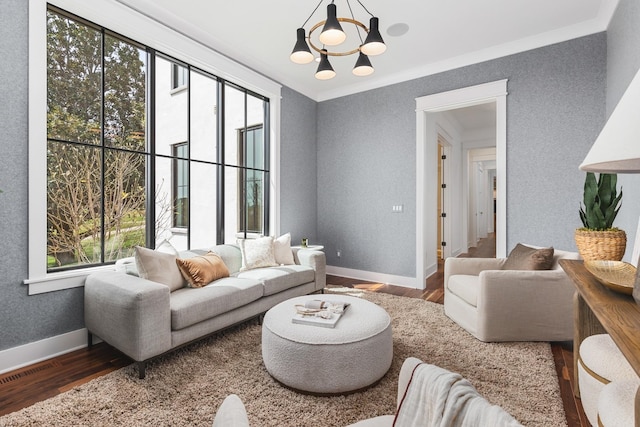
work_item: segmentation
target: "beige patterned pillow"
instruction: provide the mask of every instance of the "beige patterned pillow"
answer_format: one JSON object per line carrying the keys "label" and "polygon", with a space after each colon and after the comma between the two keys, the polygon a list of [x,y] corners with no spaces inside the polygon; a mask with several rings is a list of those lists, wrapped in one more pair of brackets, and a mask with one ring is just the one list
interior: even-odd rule
{"label": "beige patterned pillow", "polygon": [[242,239],[238,240],[238,244],[241,250],[242,256],[242,266],[240,271],[244,271],[257,268],[274,266],[278,265],[276,262],[273,250],[273,236],[267,236],[255,239]]}
{"label": "beige patterned pillow", "polygon": [[152,281],[163,284],[169,287],[170,291],[174,291],[185,286],[185,281],[180,272],[176,264],[177,255],[166,253],[146,248],[139,246],[135,246],[135,263],[140,277]]}
{"label": "beige patterned pillow", "polygon": [[195,288],[199,288],[207,285],[214,281],[224,277],[229,277],[229,271],[219,255],[209,251],[208,254],[185,259],[176,258],[176,263],[182,275],[187,282],[189,287]]}
{"label": "beige patterned pillow", "polygon": [[274,255],[276,263],[280,265],[291,265],[295,263],[290,243],[291,241],[291,237],[290,233],[286,233],[286,234],[274,239],[273,244]]}

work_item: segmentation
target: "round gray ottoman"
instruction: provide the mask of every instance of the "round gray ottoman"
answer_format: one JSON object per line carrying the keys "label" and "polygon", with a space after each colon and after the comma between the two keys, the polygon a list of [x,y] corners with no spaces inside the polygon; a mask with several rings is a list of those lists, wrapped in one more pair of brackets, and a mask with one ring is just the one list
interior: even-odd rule
{"label": "round gray ottoman", "polygon": [[[391,320],[387,312],[377,305],[363,299],[341,295],[322,294],[293,298],[276,305],[265,314],[262,329],[262,353],[265,366],[270,375],[282,384],[298,391],[316,394],[343,394],[360,390],[372,385],[382,378],[390,367],[393,356],[392,329]],[[292,323],[292,318],[296,311],[294,306],[313,299],[328,301],[343,301],[351,304],[333,328]]]}

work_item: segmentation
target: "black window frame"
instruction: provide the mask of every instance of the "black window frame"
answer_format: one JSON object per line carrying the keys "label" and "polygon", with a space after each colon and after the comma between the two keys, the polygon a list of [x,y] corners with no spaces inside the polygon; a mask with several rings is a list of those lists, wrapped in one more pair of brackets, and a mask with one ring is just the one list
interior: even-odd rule
{"label": "black window frame", "polygon": [[[147,91],[148,95],[145,101],[147,110],[145,117],[147,122],[145,150],[141,152],[135,152],[145,155],[147,168],[145,179],[146,195],[146,236],[145,243],[147,247],[155,247],[156,236],[154,226],[156,197],[154,193],[155,183],[155,168],[156,158],[170,158],[175,165],[177,161],[186,161],[188,170],[191,171],[191,162],[198,161],[188,158],[178,158],[174,153],[170,156],[155,153],[155,130],[154,125],[156,120],[155,103],[155,92],[159,83],[156,81],[155,58],[160,57],[173,61],[171,89],[189,88],[188,82],[192,72],[198,72],[215,79],[218,85],[217,111],[218,115],[218,159],[214,162],[204,162],[218,167],[217,193],[217,209],[219,213],[224,212],[225,200],[224,170],[226,166],[243,170],[242,166],[225,164],[224,155],[224,103],[224,87],[231,86],[263,101],[264,111],[263,141],[265,162],[262,170],[265,184],[263,199],[263,223],[265,236],[270,230],[270,206],[271,200],[269,188],[270,158],[269,124],[270,120],[270,103],[268,98],[220,77],[161,52],[74,14],[49,4],[46,10],[60,15],[77,23],[100,31],[102,35],[109,35],[144,50],[146,54]],[[68,265],[55,268],[47,268],[47,273],[88,268],[103,265],[112,265],[115,261],[104,261],[104,250],[100,262],[94,263]],[[224,215],[218,215],[216,227],[216,244],[224,243]],[[173,72],[176,67],[185,69],[186,81],[181,85],[178,76],[183,74]],[[107,147],[103,144],[98,148],[104,152],[106,148],[118,151],[129,151],[125,149]],[[189,224],[187,234],[192,233]],[[192,181],[189,173],[189,186]],[[190,102],[186,108],[191,109]],[[92,149],[97,147],[91,144]],[[187,125],[191,127],[190,120]],[[172,215],[172,226],[174,220]]]}

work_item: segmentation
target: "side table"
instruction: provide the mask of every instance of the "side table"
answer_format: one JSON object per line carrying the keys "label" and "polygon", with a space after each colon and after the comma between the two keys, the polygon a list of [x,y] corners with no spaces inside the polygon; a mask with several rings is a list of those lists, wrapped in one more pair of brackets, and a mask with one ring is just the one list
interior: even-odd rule
{"label": "side table", "polygon": [[[574,346],[573,350],[574,362],[574,372],[576,387],[574,391],[574,396],[579,397],[579,391],[577,370],[580,345],[585,338],[591,335],[601,333],[608,333],[626,358],[636,373],[640,376],[640,307],[631,296],[614,292],[604,287],[584,266],[582,260],[559,260],[561,266],[573,281],[577,289],[574,299]],[[635,395],[635,406],[636,414],[640,413],[640,391]]]}

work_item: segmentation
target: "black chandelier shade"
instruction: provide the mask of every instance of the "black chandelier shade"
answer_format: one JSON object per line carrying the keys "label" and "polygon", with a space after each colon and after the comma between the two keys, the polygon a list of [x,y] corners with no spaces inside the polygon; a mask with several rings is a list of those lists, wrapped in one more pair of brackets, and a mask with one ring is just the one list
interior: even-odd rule
{"label": "black chandelier shade", "polygon": [[330,3],[327,7],[327,18],[319,38],[324,45],[331,46],[335,46],[340,44],[346,40],[346,36],[337,17],[337,8],[334,3]]}
{"label": "black chandelier shade", "polygon": [[306,41],[306,36],[304,28],[297,28],[297,40],[293,50],[289,58],[295,63],[300,64],[305,64],[309,63],[313,61],[314,57]]}
{"label": "black chandelier shade", "polygon": [[353,69],[352,73],[357,76],[366,76],[371,74],[375,71],[367,55],[361,52],[360,51],[359,56]]}
{"label": "black chandelier shade", "polygon": [[328,59],[326,48],[321,51],[319,65],[316,72],[315,77],[320,80],[327,80],[333,78],[336,74],[333,68]]}
{"label": "black chandelier shade", "polygon": [[370,28],[364,43],[362,47],[361,46],[361,51],[367,55],[372,56],[378,55],[384,53],[386,49],[386,45],[379,31],[379,19],[376,17],[370,17]]}

